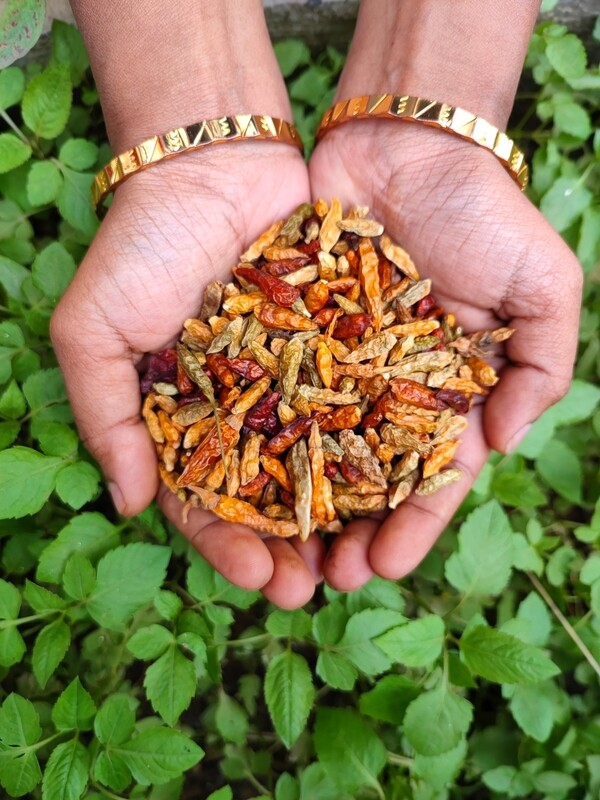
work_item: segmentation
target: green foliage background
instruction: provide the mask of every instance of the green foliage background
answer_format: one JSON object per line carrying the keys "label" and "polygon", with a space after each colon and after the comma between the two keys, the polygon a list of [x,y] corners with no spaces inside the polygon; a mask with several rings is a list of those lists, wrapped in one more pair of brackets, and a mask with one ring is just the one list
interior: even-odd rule
{"label": "green foliage background", "polygon": [[[517,453],[493,456],[439,544],[410,578],[396,584],[376,579],[359,591],[344,595],[322,587],[306,609],[288,613],[269,606],[257,594],[239,590],[217,575],[151,507],[133,521],[115,517],[97,470],[78,440],[48,335],[49,318],[98,227],[88,198],[92,175],[109,157],[98,101],[81,38],[72,27],[54,22],[50,61],[0,70],[0,516],[0,781],[4,795],[59,800],[86,798],[330,800],[373,798],[428,800],[492,797],[592,800],[600,794],[600,514],[598,462],[600,423],[599,257],[600,253],[600,76],[578,38],[556,23],[539,27],[531,42],[523,91],[517,103],[513,128],[534,163],[530,196],[578,254],[587,276],[576,376],[569,394],[535,424]],[[344,57],[330,48],[314,59],[303,43],[289,40],[276,46],[300,130],[309,144],[321,111],[328,105]]]}

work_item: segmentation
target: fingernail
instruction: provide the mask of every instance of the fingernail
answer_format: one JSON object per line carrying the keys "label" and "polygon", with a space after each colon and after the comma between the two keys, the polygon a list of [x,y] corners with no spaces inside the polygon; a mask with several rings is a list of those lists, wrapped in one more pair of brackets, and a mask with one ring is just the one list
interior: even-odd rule
{"label": "fingernail", "polygon": [[531,423],[528,423],[515,433],[508,443],[507,446],[507,452],[510,452],[517,448],[532,427]]}
{"label": "fingernail", "polygon": [[125,509],[125,501],[121,491],[117,484],[113,482],[108,482],[108,488],[114,505],[116,509],[119,514],[123,514]]}

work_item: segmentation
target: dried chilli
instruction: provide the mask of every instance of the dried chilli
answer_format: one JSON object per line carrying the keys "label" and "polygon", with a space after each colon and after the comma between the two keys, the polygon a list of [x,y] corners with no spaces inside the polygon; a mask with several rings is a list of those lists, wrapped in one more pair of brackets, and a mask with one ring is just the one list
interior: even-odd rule
{"label": "dried chilli", "polygon": [[140,386],[145,398],[141,412],[157,450],[161,480],[189,507],[201,506],[227,521],[244,524],[266,535],[307,538],[314,531],[340,533],[346,520],[397,507],[413,494],[424,497],[460,479],[463,473],[452,465],[474,395],[487,395],[499,378],[485,356],[514,332],[506,328],[465,334],[432,294],[430,279],[422,279],[410,257],[361,206],[349,210],[345,217],[338,199],[329,204],[321,199],[314,204],[303,203],[287,220],[277,221],[248,248],[234,268],[232,283],[210,282],[196,318],[187,319],[178,345],[151,356]]}

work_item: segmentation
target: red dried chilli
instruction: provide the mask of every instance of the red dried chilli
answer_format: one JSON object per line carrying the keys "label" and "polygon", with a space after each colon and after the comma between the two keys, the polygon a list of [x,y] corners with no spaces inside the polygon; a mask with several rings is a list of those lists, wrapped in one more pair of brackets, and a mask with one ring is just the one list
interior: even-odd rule
{"label": "red dried chilli", "polygon": [[344,216],[339,200],[301,205],[286,221],[273,224],[242,256],[230,284],[210,283],[197,318],[188,320],[178,345],[151,356],[141,382],[144,419],[156,446],[161,478],[190,508],[202,506],[228,521],[246,523],[267,535],[307,537],[312,531],[342,532],[344,521],[403,503],[412,492],[425,496],[461,478],[461,472],[451,466],[474,394],[487,395],[499,378],[483,357],[485,348],[505,341],[513,332],[509,329],[465,334],[431,294],[431,281],[421,278],[409,255],[386,235],[381,224],[367,218],[365,208],[353,208]]}

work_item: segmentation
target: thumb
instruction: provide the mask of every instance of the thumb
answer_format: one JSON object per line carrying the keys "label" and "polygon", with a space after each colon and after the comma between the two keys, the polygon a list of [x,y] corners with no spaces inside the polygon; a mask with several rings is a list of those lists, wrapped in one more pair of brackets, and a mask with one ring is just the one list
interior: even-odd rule
{"label": "thumb", "polygon": [[[77,302],[70,302],[68,293],[56,309],[51,321],[51,336],[63,374],[79,432],[85,446],[99,463],[105,475],[117,510],[124,515],[135,515],[145,508],[155,496],[158,486],[155,449],[141,418],[139,379],[130,349],[118,333],[106,324],[90,317]],[[87,318],[87,322],[84,327],[80,321]]]}

